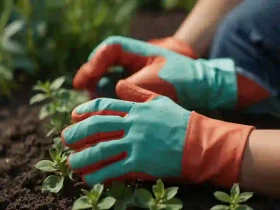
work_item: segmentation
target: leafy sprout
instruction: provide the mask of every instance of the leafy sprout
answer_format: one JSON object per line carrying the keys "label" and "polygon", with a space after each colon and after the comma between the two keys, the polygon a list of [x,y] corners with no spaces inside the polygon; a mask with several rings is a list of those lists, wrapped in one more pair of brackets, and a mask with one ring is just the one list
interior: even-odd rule
{"label": "leafy sprout", "polygon": [[230,195],[226,193],[220,191],[216,191],[214,194],[215,197],[219,200],[225,203],[228,203],[228,205],[217,205],[211,208],[211,210],[253,210],[252,208],[247,205],[243,204],[245,202],[253,196],[253,194],[252,192],[248,192],[240,193],[240,191],[239,184],[237,184],[235,183],[231,189],[230,194]]}
{"label": "leafy sprout", "polygon": [[54,134],[58,134],[66,127],[72,123],[71,118],[71,113],[74,108],[81,103],[85,102],[89,99],[86,93],[78,91],[61,88],[65,81],[65,77],[60,77],[51,82],[47,81],[43,83],[39,81],[33,88],[33,90],[41,92],[32,97],[30,100],[30,104],[40,103],[41,102],[45,102],[41,109],[38,117],[42,120],[50,116],[50,122],[48,126],[49,131],[47,136]]}
{"label": "leafy sprout", "polygon": [[95,184],[92,189],[89,191],[82,189],[82,191],[84,195],[77,199],[74,203],[72,210],[88,209],[97,210],[104,210],[109,209],[115,204],[116,200],[115,198],[109,196],[102,198],[102,193],[104,189],[104,186],[100,184]]}
{"label": "leafy sprout", "polygon": [[52,160],[42,160],[38,162],[35,166],[36,168],[41,170],[45,172],[51,172],[55,174],[47,177],[44,181],[42,185],[42,192],[46,192],[57,193],[62,189],[65,178],[68,177],[72,180],[72,171],[68,168],[67,163],[67,158],[69,154],[70,150],[62,145],[61,140],[59,144],[58,138],[56,138],[55,142],[52,148],[49,149],[49,154]]}
{"label": "leafy sprout", "polygon": [[153,196],[147,189],[141,188],[136,190],[136,200],[140,207],[144,208],[148,208],[151,210],[157,210],[161,209],[176,210],[182,209],[182,203],[179,199],[175,198],[176,193],[177,195],[178,187],[172,187],[165,189],[164,186],[163,182],[161,180],[157,180],[157,184],[153,186]]}
{"label": "leafy sprout", "polygon": [[128,206],[133,206],[134,204],[134,202],[135,196],[133,187],[131,185],[127,185],[123,182],[113,182],[109,189],[108,190],[107,195],[110,196],[114,197],[116,200],[114,207],[114,210],[122,210],[127,209]]}

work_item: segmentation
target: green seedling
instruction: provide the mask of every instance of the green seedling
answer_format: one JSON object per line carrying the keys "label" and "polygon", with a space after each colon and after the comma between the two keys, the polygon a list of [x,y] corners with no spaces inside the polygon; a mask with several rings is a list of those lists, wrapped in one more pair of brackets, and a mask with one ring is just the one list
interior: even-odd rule
{"label": "green seedling", "polygon": [[115,198],[116,200],[114,207],[114,210],[124,210],[128,208],[126,207],[133,206],[134,206],[134,202],[135,196],[133,187],[130,185],[126,185],[125,183],[121,182],[113,182],[109,189],[108,190],[107,195]]}
{"label": "green seedling", "polygon": [[136,189],[135,193],[136,199],[136,201],[141,208],[147,208],[151,210],[157,210],[161,209],[176,210],[182,209],[182,203],[179,199],[175,198],[176,193],[177,195],[178,187],[172,187],[165,189],[164,186],[163,182],[161,180],[157,180],[157,183],[152,188],[154,196],[147,190],[143,188]]}
{"label": "green seedling", "polygon": [[50,116],[50,122],[47,126],[49,131],[47,136],[54,134],[58,134],[66,127],[72,123],[71,117],[71,113],[74,108],[78,105],[89,100],[88,95],[84,92],[77,91],[73,90],[68,90],[61,87],[65,81],[65,77],[60,77],[51,82],[47,81],[43,83],[39,81],[33,88],[35,91],[39,91],[41,92],[33,96],[30,100],[30,104],[33,104],[41,102],[45,102],[40,111],[39,115],[39,119],[42,120]]}
{"label": "green seedling", "polygon": [[42,192],[46,192],[57,193],[62,189],[65,178],[68,177],[72,180],[72,171],[68,168],[67,163],[67,158],[70,152],[69,148],[63,146],[61,142],[61,140],[59,144],[59,140],[57,137],[54,141],[54,143],[53,147],[49,150],[49,154],[52,160],[42,160],[38,162],[35,166],[36,168],[41,170],[45,172],[51,172],[55,174],[47,177],[44,181],[42,185]]}
{"label": "green seedling", "polygon": [[74,203],[72,209],[73,210],[89,209],[96,210],[104,210],[109,209],[115,204],[116,200],[115,198],[108,196],[109,197],[100,198],[102,197],[102,193],[104,189],[104,186],[100,184],[95,184],[92,189],[89,191],[82,189],[82,191],[84,195],[77,199]]}
{"label": "green seedling", "polygon": [[235,183],[231,189],[230,194],[230,195],[226,193],[220,191],[216,191],[214,194],[215,197],[219,200],[225,203],[228,203],[228,205],[217,205],[211,208],[211,210],[253,210],[252,208],[247,205],[241,204],[245,202],[253,196],[253,194],[252,192],[248,192],[240,193],[240,189],[238,184]]}

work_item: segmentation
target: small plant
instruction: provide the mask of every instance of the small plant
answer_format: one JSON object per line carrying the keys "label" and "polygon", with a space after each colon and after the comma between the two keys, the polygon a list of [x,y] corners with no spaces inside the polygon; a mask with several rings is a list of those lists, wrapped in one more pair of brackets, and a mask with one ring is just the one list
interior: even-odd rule
{"label": "small plant", "polygon": [[38,162],[35,166],[36,168],[41,170],[45,172],[52,172],[56,175],[51,175],[47,177],[44,181],[42,185],[42,192],[46,192],[57,193],[62,189],[65,178],[68,177],[72,180],[72,171],[68,168],[67,163],[67,158],[69,154],[70,150],[66,147],[63,147],[62,142],[61,144],[61,139],[57,138],[55,138],[53,147],[49,149],[49,154],[52,160],[42,160]]}
{"label": "small plant", "polygon": [[217,205],[211,208],[211,210],[253,210],[252,208],[247,205],[241,204],[245,202],[253,196],[253,193],[251,192],[245,192],[240,194],[240,189],[238,184],[234,184],[232,188],[231,187],[230,195],[229,195],[226,193],[220,191],[216,191],[214,194],[215,197],[219,200],[225,203],[228,203],[228,205]]}
{"label": "small plant", "polygon": [[164,186],[163,182],[159,179],[156,184],[152,188],[154,196],[147,189],[141,188],[137,189],[135,193],[136,198],[136,202],[138,203],[141,208],[147,208],[151,210],[157,210],[161,209],[176,210],[182,209],[182,203],[179,199],[175,198],[176,193],[177,195],[178,187],[172,187],[165,189]]}
{"label": "small plant", "polygon": [[40,121],[50,116],[50,122],[48,126],[49,131],[47,135],[48,137],[52,134],[58,134],[66,127],[72,123],[71,118],[71,113],[74,108],[78,105],[84,102],[88,101],[88,97],[86,93],[78,91],[65,89],[61,87],[65,81],[65,77],[60,77],[51,82],[47,81],[43,83],[39,81],[33,88],[35,91],[41,91],[30,99],[30,104],[33,104],[41,102],[46,102],[42,107],[39,114]]}
{"label": "small plant", "polygon": [[95,184],[92,189],[89,191],[82,189],[82,191],[84,195],[77,199],[74,203],[72,210],[88,209],[97,210],[104,210],[109,209],[115,204],[116,200],[115,198],[109,196],[101,199],[103,190],[104,190],[104,186],[100,184]]}
{"label": "small plant", "polygon": [[113,182],[108,190],[107,195],[115,198],[116,200],[114,207],[114,210],[123,210],[130,206],[136,206],[135,201],[135,192],[134,188],[130,185],[127,185],[123,182]]}

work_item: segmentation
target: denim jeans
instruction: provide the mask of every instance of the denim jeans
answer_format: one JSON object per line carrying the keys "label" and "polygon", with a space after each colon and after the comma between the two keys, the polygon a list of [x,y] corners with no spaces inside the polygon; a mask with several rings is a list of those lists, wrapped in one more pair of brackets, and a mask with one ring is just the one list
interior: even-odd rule
{"label": "denim jeans", "polygon": [[271,93],[271,98],[261,102],[250,108],[248,111],[253,112],[275,112],[280,113],[280,0],[245,0],[231,11],[224,19],[217,30],[210,53],[210,58],[216,58],[227,57],[232,58],[235,62],[239,73],[244,74],[253,79],[259,84],[267,88]]}

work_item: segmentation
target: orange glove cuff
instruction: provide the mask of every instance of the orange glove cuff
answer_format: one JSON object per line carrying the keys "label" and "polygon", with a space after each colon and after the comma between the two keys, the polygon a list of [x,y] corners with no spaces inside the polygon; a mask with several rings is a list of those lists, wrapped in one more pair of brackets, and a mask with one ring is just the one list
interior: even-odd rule
{"label": "orange glove cuff", "polygon": [[159,46],[164,48],[175,52],[192,58],[195,59],[199,58],[198,57],[192,48],[188,44],[183,41],[180,40],[173,37],[166,37],[168,38],[158,39],[154,39],[149,41],[149,43]]}
{"label": "orange glove cuff", "polygon": [[186,142],[184,150],[183,165],[183,176],[188,180],[195,183],[200,183],[205,181],[209,181],[215,184],[225,187],[229,187],[234,183],[238,182],[245,146],[250,134],[254,128],[253,126],[248,126],[220,121],[208,118],[192,111],[186,137]]}

